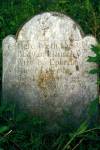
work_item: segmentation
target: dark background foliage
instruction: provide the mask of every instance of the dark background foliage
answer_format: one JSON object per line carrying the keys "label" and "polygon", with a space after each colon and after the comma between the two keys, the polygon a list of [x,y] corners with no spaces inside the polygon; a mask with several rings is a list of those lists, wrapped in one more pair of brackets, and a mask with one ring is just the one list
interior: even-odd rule
{"label": "dark background foliage", "polygon": [[[72,150],[72,148],[78,150],[100,150],[100,131],[96,122],[93,129],[90,129],[90,126],[88,122],[83,122],[77,130],[74,126],[73,128],[74,123],[72,121],[72,125],[69,125],[60,121],[58,122],[59,126],[55,126],[51,129],[47,129],[46,126],[47,122],[43,119],[31,116],[23,112],[22,114],[16,112],[15,106],[0,106],[0,150],[50,150]],[[91,34],[96,37],[98,42],[100,42],[100,0],[0,0],[0,84],[2,81],[2,41],[7,35],[11,34],[15,35],[20,27],[30,18],[37,14],[48,11],[55,11],[66,14],[76,21],[80,25],[83,30],[85,34]],[[91,104],[92,109],[90,112],[94,114],[96,107],[96,101]],[[93,62],[93,58],[89,60]],[[95,47],[93,50],[97,50]],[[98,49],[100,50],[100,46]],[[92,120],[94,121],[94,117]]]}

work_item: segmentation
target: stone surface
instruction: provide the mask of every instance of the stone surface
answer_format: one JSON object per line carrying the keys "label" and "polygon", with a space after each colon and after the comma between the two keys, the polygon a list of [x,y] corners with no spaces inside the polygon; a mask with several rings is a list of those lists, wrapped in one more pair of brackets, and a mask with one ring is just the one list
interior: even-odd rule
{"label": "stone surface", "polygon": [[78,115],[80,114],[87,104],[97,96],[97,86],[96,84],[97,76],[88,74],[88,71],[96,66],[95,64],[87,62],[87,57],[95,55],[90,51],[91,45],[96,45],[96,39],[91,36],[85,36],[78,25],[69,17],[59,13],[50,12],[52,13],[44,13],[36,16],[29,20],[20,30],[15,37],[11,35],[7,36],[3,41],[3,95],[4,99],[11,100],[17,100],[21,105],[25,106],[30,109],[34,112],[40,110],[41,114],[44,110],[45,113],[50,111],[53,112],[61,112],[61,110],[66,108],[69,106],[73,106],[73,111]]}

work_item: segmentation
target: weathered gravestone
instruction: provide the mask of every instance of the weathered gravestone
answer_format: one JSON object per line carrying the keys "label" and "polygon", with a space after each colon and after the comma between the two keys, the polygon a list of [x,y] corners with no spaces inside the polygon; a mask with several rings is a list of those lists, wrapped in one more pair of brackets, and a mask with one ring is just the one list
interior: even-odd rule
{"label": "weathered gravestone", "polygon": [[9,100],[17,101],[26,108],[30,109],[34,112],[38,112],[46,114],[49,112],[57,113],[71,106],[74,113],[79,116],[83,110],[85,110],[87,104],[97,96],[97,87],[96,83],[97,77],[96,75],[91,75],[87,72],[97,66],[92,63],[87,62],[87,57],[95,54],[90,50],[91,46],[96,44],[96,39],[90,35],[85,37],[79,26],[69,17],[59,13],[52,12],[50,13],[44,13],[36,16],[29,20],[19,31],[16,36],[8,35],[3,41],[3,96],[9,103]]}

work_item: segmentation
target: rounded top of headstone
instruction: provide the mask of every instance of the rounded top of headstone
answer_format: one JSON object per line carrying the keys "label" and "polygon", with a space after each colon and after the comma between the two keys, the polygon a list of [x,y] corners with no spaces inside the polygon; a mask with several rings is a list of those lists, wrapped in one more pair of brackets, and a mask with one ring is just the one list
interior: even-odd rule
{"label": "rounded top of headstone", "polygon": [[17,35],[19,40],[32,40],[37,38],[39,40],[43,40],[43,37],[49,40],[51,40],[51,37],[54,40],[69,40],[69,42],[76,41],[78,41],[82,39],[83,32],[82,31],[79,25],[75,22],[69,17],[63,14],[55,12],[47,12],[45,13],[44,13],[37,15],[32,18],[26,23],[23,26]]}

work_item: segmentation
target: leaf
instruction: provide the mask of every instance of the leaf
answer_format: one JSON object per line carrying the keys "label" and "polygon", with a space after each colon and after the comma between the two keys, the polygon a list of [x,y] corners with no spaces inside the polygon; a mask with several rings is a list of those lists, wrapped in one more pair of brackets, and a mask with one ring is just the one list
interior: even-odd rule
{"label": "leaf", "polygon": [[100,62],[100,57],[99,59],[96,55],[95,57],[88,56],[88,60],[86,61],[91,62],[100,63],[99,60]]}
{"label": "leaf", "polygon": [[1,15],[0,17],[0,21],[2,21],[3,23],[4,19]]}
{"label": "leaf", "polygon": [[100,80],[97,80],[97,84],[100,85]]}
{"label": "leaf", "polygon": [[88,72],[91,74],[95,74],[100,73],[100,70],[98,69],[93,69]]}
{"label": "leaf", "polygon": [[6,132],[9,128],[8,126],[2,126],[4,127],[0,127],[0,133],[2,133]]}
{"label": "leaf", "polygon": [[100,44],[99,44],[95,46],[93,44],[91,48],[91,49],[96,55],[100,55]]}
{"label": "leaf", "polygon": [[91,101],[90,105],[88,107],[88,112],[89,116],[93,116],[98,110],[98,105],[99,101],[97,97],[94,101]]}
{"label": "leaf", "polygon": [[77,131],[73,133],[71,138],[70,139],[66,144],[62,150],[64,150],[68,149],[68,148],[74,139],[79,136],[79,135],[84,133],[84,131],[85,133],[88,127],[88,125],[86,121],[84,122],[80,125],[80,127],[76,130]]}
{"label": "leaf", "polygon": [[76,132],[77,135],[82,134],[85,132],[88,127],[88,125],[87,121],[86,121],[82,123]]}
{"label": "leaf", "polygon": [[98,64],[100,64],[100,44],[99,44],[95,46],[92,45],[91,50],[97,55],[95,56],[88,56],[88,60],[86,61],[90,62],[94,62]]}
{"label": "leaf", "polygon": [[92,5],[90,1],[91,0],[85,0],[85,6],[88,11],[90,11],[92,9]]}
{"label": "leaf", "polygon": [[0,150],[5,150],[1,148],[0,148]]}

